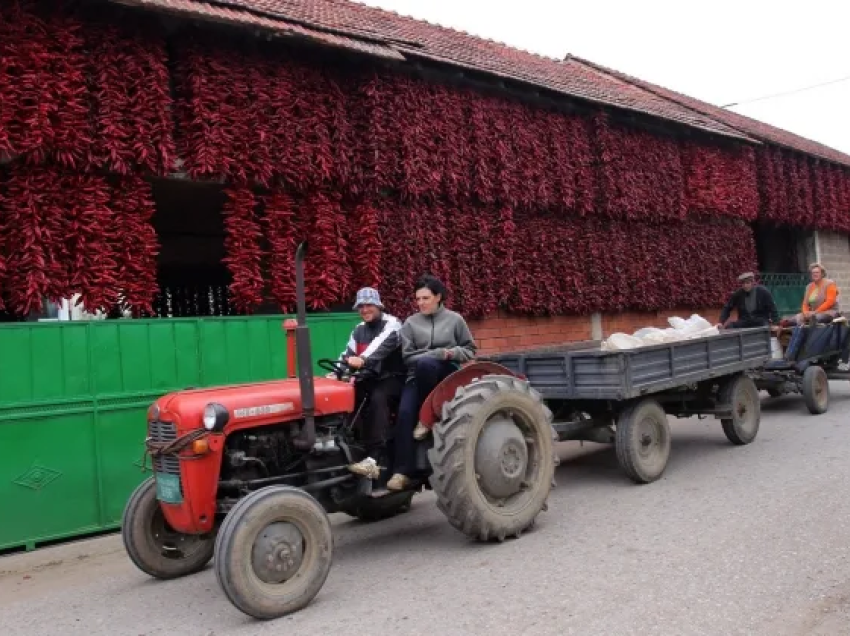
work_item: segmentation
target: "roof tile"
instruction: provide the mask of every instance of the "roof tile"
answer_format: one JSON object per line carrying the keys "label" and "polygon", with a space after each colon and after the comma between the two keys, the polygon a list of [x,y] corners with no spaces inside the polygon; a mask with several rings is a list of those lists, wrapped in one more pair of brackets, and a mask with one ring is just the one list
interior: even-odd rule
{"label": "roof tile", "polygon": [[620,78],[624,81],[641,87],[666,100],[673,101],[694,111],[701,113],[707,117],[721,122],[759,140],[781,146],[844,165],[850,165],[850,156],[827,146],[763,122],[697,99],[667,88],[628,75],[579,58],[570,58],[576,62]]}

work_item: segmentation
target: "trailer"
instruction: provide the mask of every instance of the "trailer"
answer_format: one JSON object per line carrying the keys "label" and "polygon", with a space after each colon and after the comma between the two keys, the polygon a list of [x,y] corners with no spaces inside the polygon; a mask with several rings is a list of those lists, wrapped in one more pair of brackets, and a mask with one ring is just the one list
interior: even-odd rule
{"label": "trailer", "polygon": [[749,373],[763,367],[771,358],[770,331],[767,327],[726,331],[718,335],[616,351],[602,350],[600,341],[589,341],[523,352],[487,356],[487,360],[500,364],[528,381],[553,413],[553,426],[560,441],[583,440],[614,444],[618,461],[627,476],[637,483],[650,483],[662,477],[670,455],[671,439],[668,417],[713,416],[720,421],[725,435],[734,445],[747,445],[755,439],[759,430],[761,410],[758,390]]}

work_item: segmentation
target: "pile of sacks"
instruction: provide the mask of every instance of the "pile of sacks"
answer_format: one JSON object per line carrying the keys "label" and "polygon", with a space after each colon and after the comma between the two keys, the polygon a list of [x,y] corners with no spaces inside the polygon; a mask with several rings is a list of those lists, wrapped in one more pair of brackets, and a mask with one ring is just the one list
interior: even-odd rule
{"label": "pile of sacks", "polygon": [[643,328],[630,335],[623,333],[615,333],[602,342],[601,349],[607,351],[622,350],[705,337],[719,334],[719,329],[697,314],[693,314],[690,318],[671,317],[667,320],[671,327],[664,329],[651,327]]}

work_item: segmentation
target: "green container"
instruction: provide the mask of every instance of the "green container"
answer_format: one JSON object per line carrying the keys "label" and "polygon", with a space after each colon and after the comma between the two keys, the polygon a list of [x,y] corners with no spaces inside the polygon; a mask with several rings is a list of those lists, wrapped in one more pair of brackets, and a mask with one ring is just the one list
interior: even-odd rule
{"label": "green container", "polygon": [[[23,547],[31,549],[39,543],[118,527],[127,498],[144,477],[142,459],[146,409],[158,397],[172,390],[268,380],[286,377],[286,344],[282,324],[286,316],[261,316],[257,317],[0,324],[0,500],[5,511],[0,527],[0,550]],[[344,348],[348,335],[359,318],[354,314],[323,314],[309,317],[313,358],[336,358]]]}

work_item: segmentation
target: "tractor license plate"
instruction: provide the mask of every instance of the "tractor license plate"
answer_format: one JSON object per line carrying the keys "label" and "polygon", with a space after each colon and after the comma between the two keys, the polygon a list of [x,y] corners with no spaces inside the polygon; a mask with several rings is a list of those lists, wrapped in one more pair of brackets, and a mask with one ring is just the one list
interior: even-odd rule
{"label": "tractor license plate", "polygon": [[165,503],[176,504],[182,503],[182,494],[180,480],[180,476],[178,475],[157,472],[155,476],[157,499]]}

